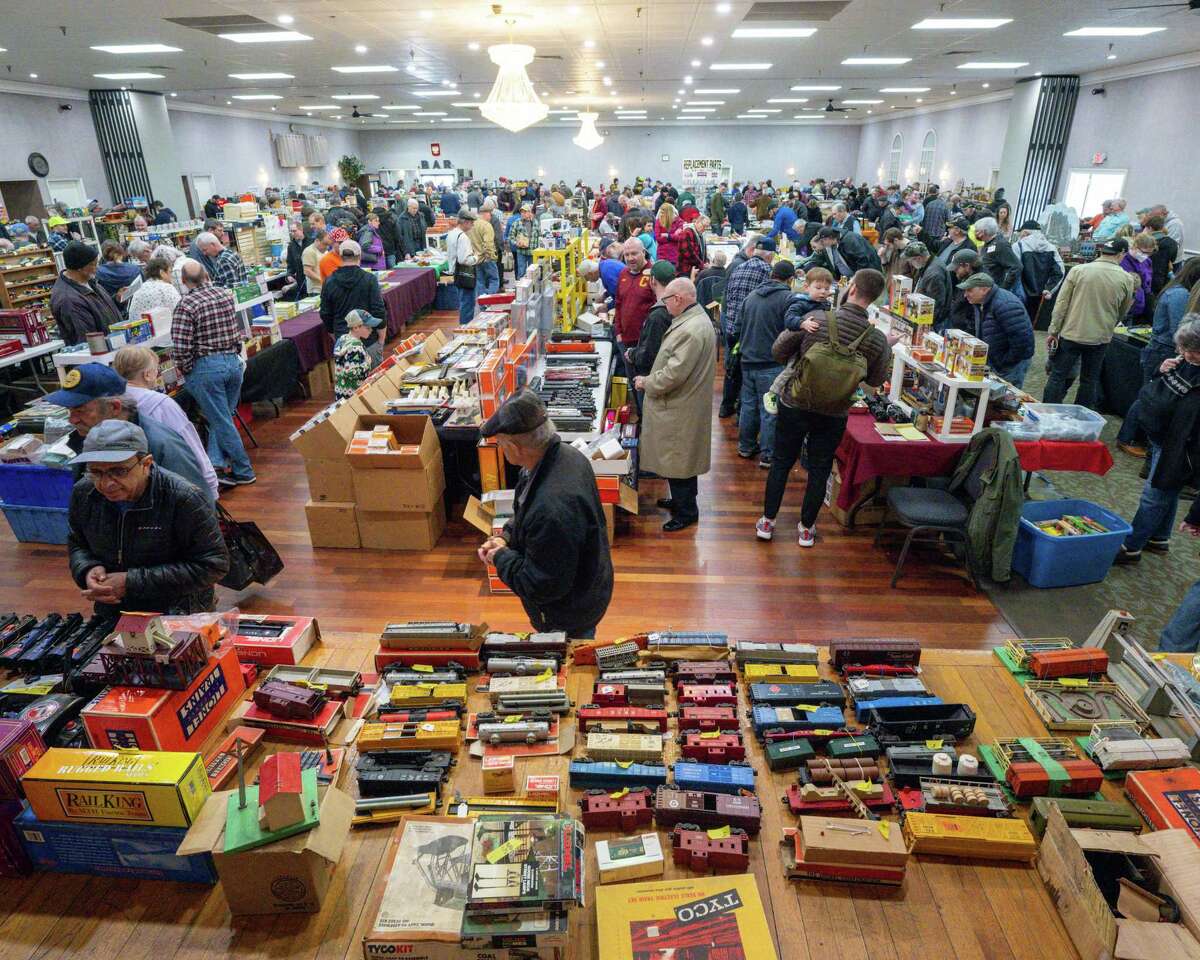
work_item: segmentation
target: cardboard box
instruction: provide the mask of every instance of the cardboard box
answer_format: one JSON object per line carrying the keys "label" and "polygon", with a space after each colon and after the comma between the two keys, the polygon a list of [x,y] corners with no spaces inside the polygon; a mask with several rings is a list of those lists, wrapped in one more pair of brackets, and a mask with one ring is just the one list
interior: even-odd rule
{"label": "cardboard box", "polygon": [[508,486],[506,478],[505,460],[497,442],[493,440],[481,439],[477,448],[481,482],[481,492],[486,492],[503,489]]}
{"label": "cardboard box", "polygon": [[319,363],[305,375],[306,386],[311,399],[320,401],[325,400],[332,400],[333,396],[332,361],[324,361]]}
{"label": "cardboard box", "polygon": [[1200,852],[1189,831],[1177,829],[1154,830],[1140,836],[1142,843],[1157,854],[1163,887],[1168,894],[1174,898],[1181,911],[1181,921],[1196,939],[1200,941]]}
{"label": "cardboard box", "polygon": [[556,775],[528,775],[525,782],[524,794],[527,798],[535,800],[552,800],[558,803],[560,791],[560,778]]}
{"label": "cardboard box", "polygon": [[184,857],[175,853],[187,831],[183,828],[135,826],[120,824],[41,822],[27,808],[15,821],[18,838],[35,867],[40,870],[101,876],[213,884],[217,878],[211,855],[207,852]]}
{"label": "cardboard box", "polygon": [[488,794],[509,793],[514,790],[515,757],[509,755],[484,755],[481,762],[482,780],[483,793]]}
{"label": "cardboard box", "polygon": [[229,648],[209,658],[209,663],[184,691],[133,687],[111,687],[83,710],[82,717],[90,742],[99,749],[181,751],[197,750],[241,698],[245,688],[235,649]]}
{"label": "cardboard box", "polygon": [[312,546],[317,547],[346,548],[358,548],[362,545],[360,539],[355,504],[351,502],[326,502],[318,503],[310,500],[305,507]]}
{"label": "cardboard box", "polygon": [[429,466],[416,470],[381,470],[352,468],[355,504],[363,510],[383,512],[428,512],[441,502],[446,488],[442,456],[439,450]]}
{"label": "cardboard box", "polygon": [[23,797],[20,778],[45,752],[46,748],[41,736],[33,725],[27,720],[0,719],[0,800],[14,800]]}
{"label": "cardboard box", "polygon": [[351,452],[349,448],[349,437],[343,447],[343,451],[352,467],[371,470],[385,469],[396,470],[421,471],[431,465],[441,452],[436,432],[429,417],[422,415],[372,415],[359,415],[349,436],[356,431],[368,431],[377,426],[387,426],[402,449],[394,453],[374,454]]}
{"label": "cardboard box", "polygon": [[[876,484],[865,487],[861,494],[857,503],[874,498],[875,502],[870,503],[860,509],[855,516],[855,525],[862,527],[877,525],[882,521],[887,511],[886,492],[893,487],[910,485],[910,477],[880,477]],[[843,526],[848,526],[850,511],[838,506],[838,499],[841,493],[843,480],[840,473],[840,466],[835,461],[827,484],[824,505],[836,521]]]}
{"label": "cardboard box", "polygon": [[[264,666],[299,664],[314,644],[320,641],[319,625],[315,618],[274,615],[238,614],[238,631],[233,638],[233,644],[240,662]],[[267,627],[284,629],[272,629],[268,634],[263,630]]]}
{"label": "cardboard box", "polygon": [[253,849],[232,853],[223,852],[227,805],[236,790],[212,794],[176,851],[181,857],[210,853],[231,913],[235,916],[266,914],[314,913],[319,911],[346,842],[354,812],[354,801],[338,789],[329,786],[322,797],[319,823],[315,828]]}
{"label": "cardboard box", "polygon": [[430,550],[435,546],[446,525],[445,508],[439,499],[434,509],[426,513],[415,512],[405,513],[371,511],[355,508],[362,548],[389,550]]}
{"label": "cardboard box", "polygon": [[597,841],[595,848],[600,884],[664,875],[665,862],[658,833],[649,833],[637,836]]}
{"label": "cardboard box", "polygon": [[311,500],[317,502],[351,502],[354,498],[354,492],[352,468],[343,455],[336,458],[304,460],[304,464],[307,477]]}
{"label": "cardboard box", "polygon": [[304,459],[339,459],[344,456],[347,444],[355,428],[358,413],[346,403],[338,402],[322,410],[291,436],[291,442]]}
{"label": "cardboard box", "polygon": [[203,758],[197,753],[147,752],[50,748],[22,778],[30,808],[40,821],[54,821],[126,823],[168,827],[188,827],[211,793]]}

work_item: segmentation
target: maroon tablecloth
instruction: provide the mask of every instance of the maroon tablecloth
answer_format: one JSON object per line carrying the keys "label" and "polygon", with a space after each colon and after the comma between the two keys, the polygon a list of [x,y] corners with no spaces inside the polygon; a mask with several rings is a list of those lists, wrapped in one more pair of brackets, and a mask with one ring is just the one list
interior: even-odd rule
{"label": "maroon tablecloth", "polygon": [[318,311],[312,310],[283,321],[279,324],[282,336],[294,342],[299,356],[301,373],[306,374],[320,363],[332,359],[332,340],[323,327]]}
{"label": "maroon tablecloth", "polygon": [[392,271],[384,280],[397,285],[383,292],[386,314],[388,340],[400,333],[406,324],[414,318],[420,311],[433,304],[437,289],[437,272],[430,268],[405,268]]}

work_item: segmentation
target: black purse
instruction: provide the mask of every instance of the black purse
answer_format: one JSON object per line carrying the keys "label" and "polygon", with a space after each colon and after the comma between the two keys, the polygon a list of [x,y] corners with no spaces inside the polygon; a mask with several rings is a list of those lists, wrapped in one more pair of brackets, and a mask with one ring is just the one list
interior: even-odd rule
{"label": "black purse", "polygon": [[454,285],[460,289],[469,290],[473,290],[476,286],[476,269],[475,265],[456,263],[454,274]]}
{"label": "black purse", "polygon": [[243,590],[252,583],[257,582],[264,585],[284,569],[284,564],[277,551],[255,523],[237,521],[218,503],[216,507],[221,531],[230,559],[229,572],[218,582],[223,586],[236,591]]}

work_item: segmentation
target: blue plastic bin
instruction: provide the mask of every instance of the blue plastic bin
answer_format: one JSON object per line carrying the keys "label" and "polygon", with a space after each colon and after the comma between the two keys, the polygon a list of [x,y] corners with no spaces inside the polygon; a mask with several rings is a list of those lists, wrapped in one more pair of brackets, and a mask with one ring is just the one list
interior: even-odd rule
{"label": "blue plastic bin", "polygon": [[30,542],[54,544],[66,544],[68,537],[68,508],[3,505],[2,510],[18,542]]}
{"label": "blue plastic bin", "polygon": [[[1011,567],[1032,586],[1039,588],[1075,586],[1102,581],[1109,571],[1122,543],[1132,530],[1125,520],[1099,505],[1080,499],[1028,502],[1023,508]],[[1090,517],[1107,528],[1108,533],[1063,537],[1052,537],[1036,527],[1035,522],[1060,518],[1067,515],[1082,515]]]}
{"label": "blue plastic bin", "polygon": [[70,498],[75,479],[70,469],[28,464],[0,464],[0,503],[7,505],[34,506],[62,508],[69,506]]}

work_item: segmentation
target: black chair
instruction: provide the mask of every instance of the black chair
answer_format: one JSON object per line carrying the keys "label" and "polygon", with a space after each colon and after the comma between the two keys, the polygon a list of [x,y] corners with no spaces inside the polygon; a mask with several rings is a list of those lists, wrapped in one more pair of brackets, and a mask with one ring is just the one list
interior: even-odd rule
{"label": "black chair", "polygon": [[980,590],[980,584],[970,558],[967,527],[971,509],[983,492],[983,477],[996,466],[997,448],[990,443],[979,457],[959,488],[952,492],[946,479],[926,481],[934,485],[923,487],[898,487],[890,489],[887,496],[888,510],[881,522],[874,542],[877,547],[885,534],[888,515],[893,515],[907,532],[890,585],[896,587],[913,543],[944,543],[964,565],[976,590]]}

